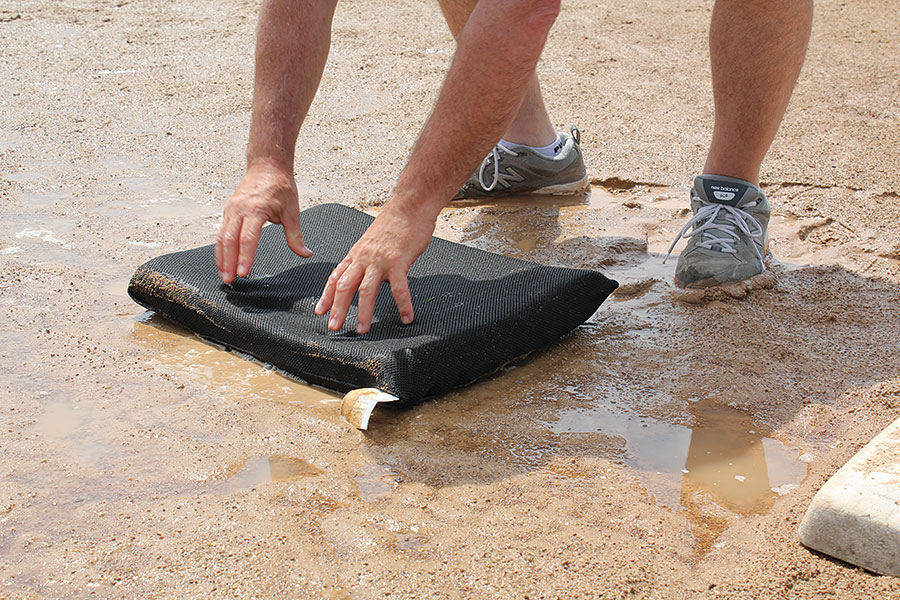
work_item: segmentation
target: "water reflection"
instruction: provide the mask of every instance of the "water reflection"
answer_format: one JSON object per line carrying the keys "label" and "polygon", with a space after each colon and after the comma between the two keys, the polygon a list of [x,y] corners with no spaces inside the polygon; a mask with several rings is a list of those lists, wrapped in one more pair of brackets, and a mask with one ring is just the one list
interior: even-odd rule
{"label": "water reflection", "polygon": [[80,402],[68,395],[42,396],[37,401],[42,402],[44,411],[35,424],[35,433],[48,445],[48,449],[84,466],[96,467],[112,453],[107,436],[109,429],[97,427],[97,415],[91,402]]}
{"label": "water reflection", "polygon": [[359,494],[361,499],[367,502],[374,502],[390,496],[400,481],[400,475],[393,470],[390,466],[382,464],[366,464],[361,467],[355,477],[356,482],[359,488]]}
{"label": "water reflection", "polygon": [[765,514],[772,508],[777,491],[787,484],[797,484],[806,476],[806,465],[799,460],[799,452],[792,452],[776,440],[763,436],[758,430],[758,425],[745,413],[730,407],[706,401],[692,404],[691,409],[694,419],[681,485],[680,503],[698,541],[698,551],[704,554],[710,550],[716,539],[731,523],[733,519],[730,513],[738,515]]}
{"label": "water reflection", "polygon": [[745,412],[709,399],[700,399],[688,403],[689,422],[683,425],[629,412],[612,404],[597,406],[588,411],[576,410],[564,414],[552,429],[559,433],[599,433],[622,439],[625,451],[620,461],[640,472],[649,490],[659,502],[682,512],[691,525],[698,542],[698,552],[706,554],[719,536],[738,516],[764,514],[772,508],[775,498],[802,481],[807,472],[807,465],[799,459],[800,452],[788,447],[768,434],[765,428]]}
{"label": "water reflection", "polygon": [[256,401],[275,401],[306,406],[323,405],[331,406],[339,402],[340,395],[323,389],[307,385],[288,376],[285,372],[206,342],[187,331],[179,328],[152,313],[147,313],[135,321],[132,338],[140,342],[154,346],[154,352],[147,362],[181,378],[188,377],[198,388],[209,390],[223,397],[243,402]]}
{"label": "water reflection", "polygon": [[253,488],[271,482],[293,482],[305,477],[315,476],[323,472],[306,461],[293,457],[276,455],[267,457],[263,456],[250,458],[234,470],[232,475],[215,487],[215,491],[222,493],[232,493]]}

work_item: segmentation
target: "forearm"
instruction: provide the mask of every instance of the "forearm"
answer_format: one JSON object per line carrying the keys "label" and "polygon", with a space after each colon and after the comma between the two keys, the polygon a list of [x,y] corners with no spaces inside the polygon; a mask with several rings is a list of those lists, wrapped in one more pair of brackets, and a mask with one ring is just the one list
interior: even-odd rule
{"label": "forearm", "polygon": [[481,0],[474,10],[459,39],[459,45],[435,107],[416,143],[406,166],[398,181],[390,207],[433,220],[500,137],[515,117],[559,7],[558,0]]}
{"label": "forearm", "polygon": [[261,9],[257,35],[255,76],[250,137],[247,153],[248,168],[258,162],[266,162],[277,165],[292,174],[295,147],[297,136],[317,90],[327,58],[330,44],[331,22],[337,0],[266,0]]}

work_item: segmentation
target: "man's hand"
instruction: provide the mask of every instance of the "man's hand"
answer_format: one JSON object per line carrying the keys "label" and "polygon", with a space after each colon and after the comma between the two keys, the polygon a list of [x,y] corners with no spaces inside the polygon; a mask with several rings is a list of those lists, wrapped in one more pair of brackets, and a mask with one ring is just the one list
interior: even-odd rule
{"label": "man's hand", "polygon": [[[548,33],[559,11],[559,0],[487,0],[478,2],[460,36],[458,48],[433,111],[421,133],[395,188],[393,198],[330,276],[315,310],[320,316],[331,310],[328,326],[333,332],[342,328],[355,291],[359,291],[356,331],[361,334],[369,331],[376,297],[382,281],[388,281],[403,323],[412,323],[413,309],[406,275],[413,262],[427,247],[440,211],[506,130],[520,107]],[[504,68],[498,71],[485,66],[483,57],[493,53],[504,56]]]}
{"label": "man's hand", "polygon": [[337,331],[343,326],[354,294],[359,290],[356,332],[362,334],[369,332],[376,299],[382,282],[388,281],[403,324],[413,322],[414,314],[407,278],[408,271],[414,261],[428,248],[436,221],[429,215],[418,216],[394,207],[389,203],[330,275],[314,311],[320,316],[331,310],[328,326],[330,330]]}
{"label": "man's hand", "polygon": [[301,233],[297,190],[293,175],[289,170],[267,163],[257,163],[250,166],[225,208],[224,220],[217,237],[216,250],[216,261],[220,276],[225,283],[231,284],[237,276],[246,277],[249,273],[253,263],[262,227],[267,221],[283,225],[287,245],[300,257],[309,257],[313,254],[305,245]]}

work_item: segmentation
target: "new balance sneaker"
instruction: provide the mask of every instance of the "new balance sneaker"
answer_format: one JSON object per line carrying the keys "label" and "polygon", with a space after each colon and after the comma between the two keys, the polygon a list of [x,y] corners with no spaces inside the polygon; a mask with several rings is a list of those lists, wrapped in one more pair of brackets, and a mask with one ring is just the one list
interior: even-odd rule
{"label": "new balance sneaker", "polygon": [[749,279],[765,270],[764,259],[767,247],[767,228],[770,217],[770,208],[767,198],[759,188],[745,180],[720,175],[702,175],[695,178],[691,194],[691,205],[694,215],[682,229],[669,249],[667,259],[681,237],[688,238],[688,244],[678,259],[675,275],[676,284],[683,288],[704,288]]}
{"label": "new balance sneaker", "polygon": [[453,199],[484,197],[498,195],[531,193],[540,194],[575,194],[587,190],[590,184],[585,167],[580,146],[580,131],[573,126],[570,134],[564,133],[559,134],[563,147],[555,157],[545,157],[527,146],[513,145],[505,146],[498,144],[484,160],[479,168],[455,195]]}

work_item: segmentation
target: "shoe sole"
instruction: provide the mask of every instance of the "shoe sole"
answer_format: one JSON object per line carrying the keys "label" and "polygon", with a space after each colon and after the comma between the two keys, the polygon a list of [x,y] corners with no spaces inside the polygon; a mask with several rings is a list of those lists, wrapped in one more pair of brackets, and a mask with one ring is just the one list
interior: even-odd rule
{"label": "shoe sole", "polygon": [[467,195],[460,197],[454,197],[453,200],[464,200],[481,199],[493,197],[524,195],[574,195],[587,192],[590,188],[590,178],[586,175],[578,180],[572,182],[552,185],[530,190],[493,190],[490,192],[473,192]]}
{"label": "shoe sole", "polygon": [[590,180],[587,174],[579,180],[573,182],[553,185],[540,188],[531,192],[532,194],[553,195],[564,195],[581,193],[590,189]]}

